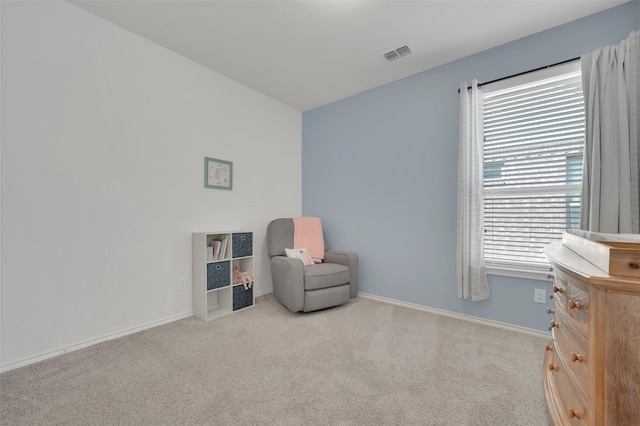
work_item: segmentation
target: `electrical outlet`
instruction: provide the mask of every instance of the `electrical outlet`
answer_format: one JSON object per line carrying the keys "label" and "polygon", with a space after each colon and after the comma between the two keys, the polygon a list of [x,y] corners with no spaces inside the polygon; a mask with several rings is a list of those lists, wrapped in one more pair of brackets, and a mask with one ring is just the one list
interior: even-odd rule
{"label": "electrical outlet", "polygon": [[179,291],[183,291],[186,290],[186,281],[184,278],[180,278],[178,281],[178,289]]}
{"label": "electrical outlet", "polygon": [[545,289],[535,288],[534,291],[534,302],[543,304],[546,303],[546,291]]}

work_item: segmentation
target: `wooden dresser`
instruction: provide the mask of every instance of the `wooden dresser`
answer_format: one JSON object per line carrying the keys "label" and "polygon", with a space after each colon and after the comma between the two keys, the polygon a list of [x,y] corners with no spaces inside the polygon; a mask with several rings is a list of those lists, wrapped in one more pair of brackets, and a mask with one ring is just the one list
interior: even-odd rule
{"label": "wooden dresser", "polygon": [[[545,247],[545,254],[552,266],[555,305],[551,324],[553,340],[547,346],[544,361],[544,378],[545,394],[550,415],[555,425],[622,426],[640,426],[640,278],[609,275],[559,242]],[[630,267],[637,268],[637,264],[629,263]]]}

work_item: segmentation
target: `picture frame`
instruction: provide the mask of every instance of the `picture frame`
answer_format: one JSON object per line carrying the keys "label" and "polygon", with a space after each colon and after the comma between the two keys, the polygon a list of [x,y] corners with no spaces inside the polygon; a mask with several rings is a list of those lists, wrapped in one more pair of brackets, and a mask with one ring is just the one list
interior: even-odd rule
{"label": "picture frame", "polygon": [[205,157],[205,167],[204,184],[205,188],[212,188],[217,189],[232,190],[233,172],[233,162],[207,157]]}

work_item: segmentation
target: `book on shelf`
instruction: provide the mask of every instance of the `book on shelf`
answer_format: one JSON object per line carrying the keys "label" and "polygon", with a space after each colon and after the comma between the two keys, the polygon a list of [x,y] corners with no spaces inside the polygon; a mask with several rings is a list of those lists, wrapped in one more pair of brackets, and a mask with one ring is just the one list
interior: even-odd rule
{"label": "book on shelf", "polygon": [[228,236],[217,236],[207,244],[207,261],[215,261],[220,260],[225,258],[227,245],[228,245]]}
{"label": "book on shelf", "polygon": [[220,258],[220,253],[222,245],[222,241],[218,240],[212,240],[207,247],[207,259],[208,261],[212,261],[219,260]]}
{"label": "book on shelf", "polygon": [[226,255],[226,251],[228,242],[228,237],[226,236],[224,236],[222,241],[221,244],[220,255],[220,259],[224,259]]}
{"label": "book on shelf", "polygon": [[220,254],[222,243],[220,240],[216,240],[213,242],[214,246],[214,259],[212,260],[219,260],[220,258]]}

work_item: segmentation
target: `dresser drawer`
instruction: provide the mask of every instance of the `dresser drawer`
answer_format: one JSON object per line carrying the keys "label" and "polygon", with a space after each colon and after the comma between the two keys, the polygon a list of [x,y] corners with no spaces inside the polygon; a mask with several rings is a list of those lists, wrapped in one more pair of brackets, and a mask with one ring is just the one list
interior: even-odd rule
{"label": "dresser drawer", "polygon": [[559,398],[558,402],[561,413],[565,420],[565,424],[580,426],[584,426],[588,424],[587,419],[587,402],[584,396],[573,381],[569,373],[568,367],[564,363],[561,357],[558,357],[557,350],[553,357],[549,357],[550,361],[548,368],[552,371],[552,374]]}
{"label": "dresser drawer", "polygon": [[585,397],[588,395],[588,371],[587,364],[588,352],[586,339],[569,327],[560,326],[554,331],[555,345],[554,349],[556,350],[555,359],[562,359],[563,363],[567,367],[569,376],[571,377],[572,381],[576,383]]}
{"label": "dresser drawer", "polygon": [[585,284],[578,279],[559,270],[555,270],[555,280],[559,283],[555,286],[559,291],[555,293],[556,307],[556,311],[562,310],[568,314],[575,322],[583,335],[587,336],[588,330],[588,322],[589,295]]}
{"label": "dresser drawer", "polygon": [[556,268],[552,274],[554,278],[552,290],[554,294],[554,297],[557,301],[559,297],[563,297],[566,295],[568,283],[567,275],[562,272]]}
{"label": "dresser drawer", "polygon": [[570,338],[572,342],[580,347],[585,353],[588,349],[588,341],[584,324],[575,320],[564,308],[556,305],[554,316],[554,338],[556,338],[556,333],[561,332]]}
{"label": "dresser drawer", "polygon": [[566,301],[567,311],[574,320],[584,326],[586,331],[588,328],[588,321],[589,295],[587,290],[584,286],[584,284],[578,281],[569,281],[569,284],[566,295]]}
{"label": "dresser drawer", "polygon": [[561,329],[579,343],[586,348],[588,347],[587,340],[588,336],[587,332],[587,328],[585,324],[574,319],[569,313],[566,305],[556,301],[553,320],[551,324],[553,332],[554,338],[557,330]]}

